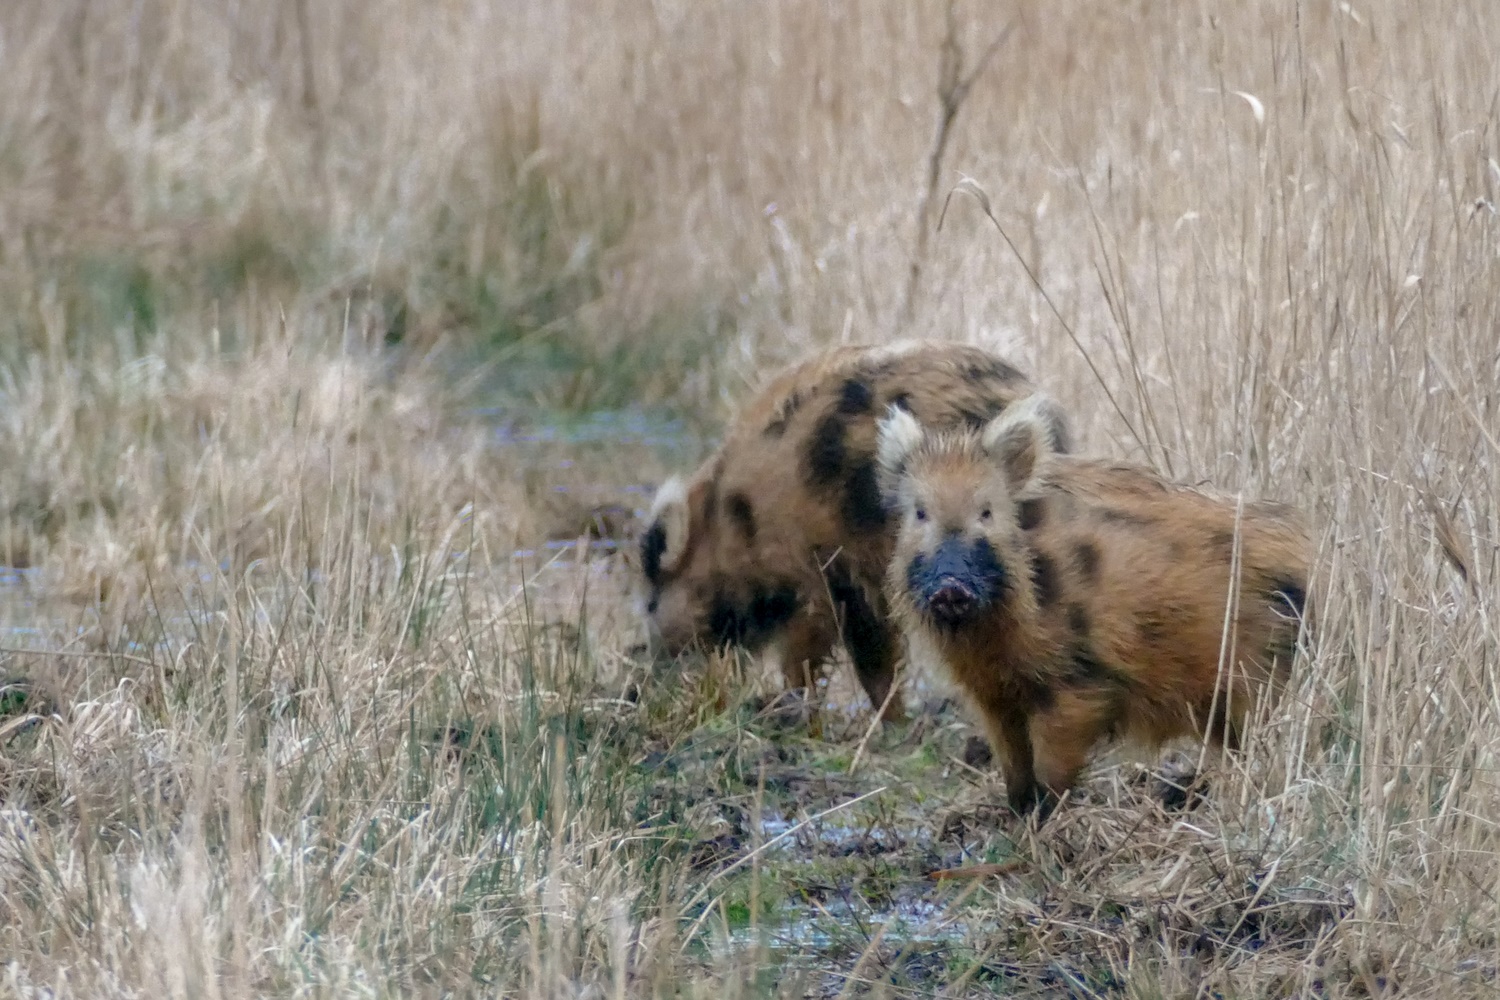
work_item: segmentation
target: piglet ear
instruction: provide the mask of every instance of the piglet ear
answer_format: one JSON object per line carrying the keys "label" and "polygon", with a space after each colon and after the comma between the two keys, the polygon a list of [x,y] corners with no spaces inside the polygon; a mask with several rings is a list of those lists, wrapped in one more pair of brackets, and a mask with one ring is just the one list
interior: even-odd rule
{"label": "piglet ear", "polygon": [[899,477],[907,460],[922,442],[925,436],[923,428],[909,410],[893,405],[888,408],[886,416],[878,422],[877,460],[883,474],[892,479]]}
{"label": "piglet ear", "polygon": [[648,522],[650,526],[643,538],[642,562],[647,576],[655,583],[662,574],[675,572],[680,565],[687,548],[691,522],[688,485],[680,476],[673,476],[663,483],[653,500]]}
{"label": "piglet ear", "polygon": [[1051,398],[1041,393],[1035,393],[1025,399],[1013,404],[986,426],[981,435],[981,446],[1000,465],[1013,489],[1019,489],[1031,481],[1040,462],[1049,452],[1061,410]]}
{"label": "piglet ear", "polygon": [[1067,414],[1061,405],[1055,399],[1044,393],[1034,393],[1030,400],[1033,400],[1034,412],[1045,428],[1045,439],[1048,451],[1055,454],[1068,454],[1073,452],[1075,447],[1071,424]]}

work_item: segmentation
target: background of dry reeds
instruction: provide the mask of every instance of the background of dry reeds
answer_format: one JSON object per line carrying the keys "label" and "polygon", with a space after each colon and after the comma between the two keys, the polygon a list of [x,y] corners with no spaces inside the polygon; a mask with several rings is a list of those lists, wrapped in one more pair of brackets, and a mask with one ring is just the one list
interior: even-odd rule
{"label": "background of dry reeds", "polygon": [[[1500,571],[1500,7],[1490,2],[1004,3],[380,0],[15,0],[0,6],[0,532],[8,634],[0,728],[0,989],[18,996],[622,996],[994,990],[1083,996],[1489,996],[1500,977],[1500,696],[1495,595]],[[599,506],[629,509],[668,466],[690,464],[749,380],[824,343],[900,336],[969,338],[1008,351],[1073,410],[1086,449],[1305,505],[1320,523],[1316,643],[1285,706],[1199,812],[1155,813],[1118,767],[1100,769],[1081,803],[1037,834],[1001,832],[998,779],[954,762],[961,724],[864,746],[862,722],[817,742],[742,722],[736,700],[765,681],[729,671],[648,677],[620,559],[539,545],[578,536]],[[920,878],[948,854],[880,861],[887,898],[923,893],[944,942],[920,968],[897,938],[765,937],[780,907],[828,908],[809,886],[879,882],[814,842],[789,860],[760,844],[767,766],[788,756],[855,784],[777,801],[794,825],[858,792],[886,790],[845,810],[871,829],[935,830],[973,856],[1017,860],[1017,873],[952,891]],[[579,433],[627,414],[690,427],[674,449],[641,432]],[[664,793],[660,763],[711,757]],[[982,188],[1002,235],[970,191],[942,200],[964,176]],[[727,873],[701,845],[750,861]],[[868,891],[848,912],[884,912]]]}

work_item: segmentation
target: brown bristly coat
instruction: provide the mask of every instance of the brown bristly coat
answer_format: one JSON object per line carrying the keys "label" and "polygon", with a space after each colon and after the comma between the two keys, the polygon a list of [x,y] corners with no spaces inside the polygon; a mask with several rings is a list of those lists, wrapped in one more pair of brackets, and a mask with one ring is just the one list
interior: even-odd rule
{"label": "brown bristly coat", "polygon": [[[1109,735],[1154,746],[1176,736],[1199,735],[1233,747],[1258,699],[1279,690],[1288,675],[1304,613],[1312,547],[1307,526],[1296,509],[1270,501],[1244,502],[1167,481],[1144,467],[1050,453],[1018,408],[985,432],[934,434],[893,426],[882,449],[884,483],[902,519],[886,586],[892,606],[903,627],[930,640],[985,724],[1017,810],[1051,802],[1072,786],[1096,744]],[[975,620],[951,630],[921,612],[910,594],[906,570],[915,555],[954,528],[988,540],[1010,582],[1003,598]],[[984,505],[994,506],[988,524],[976,517]],[[922,504],[926,522],[918,525],[911,511]]]}

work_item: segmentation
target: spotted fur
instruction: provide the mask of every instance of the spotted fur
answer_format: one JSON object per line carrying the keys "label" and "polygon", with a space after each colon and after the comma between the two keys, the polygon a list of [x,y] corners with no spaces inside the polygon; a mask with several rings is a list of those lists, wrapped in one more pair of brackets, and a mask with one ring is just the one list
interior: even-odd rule
{"label": "spotted fur", "polygon": [[[917,342],[897,345],[838,348],[780,372],[743,406],[720,447],[690,478],[666,483],[656,499],[642,539],[641,559],[651,630],[665,652],[676,653],[697,642],[779,647],[787,686],[805,687],[840,642],[847,648],[860,681],[875,707],[886,703],[888,718],[901,715],[901,698],[891,690],[902,645],[881,587],[894,542],[894,525],[883,502],[876,451],[876,420],[893,404],[935,427],[957,427],[979,415],[1000,413],[1035,389],[1019,371],[987,350],[949,343]],[[1060,410],[1053,410],[1048,430],[1066,449],[1069,429]]]}
{"label": "spotted fur", "polygon": [[1014,809],[1045,809],[1071,786],[1097,744],[1111,735],[1152,745],[1194,734],[1233,748],[1252,709],[1285,683],[1306,612],[1311,545],[1307,525],[1294,509],[1272,501],[1244,503],[1166,481],[1146,468],[1051,453],[1035,397],[992,422],[982,431],[929,431],[909,415],[893,409],[880,425],[883,484],[900,526],[887,580],[888,599],[902,627],[931,643],[986,725]]}

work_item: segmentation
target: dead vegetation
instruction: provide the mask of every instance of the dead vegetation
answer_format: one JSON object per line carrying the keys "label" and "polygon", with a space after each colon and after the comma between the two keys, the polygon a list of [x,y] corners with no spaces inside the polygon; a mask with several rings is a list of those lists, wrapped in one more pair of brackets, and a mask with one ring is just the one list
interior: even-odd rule
{"label": "dead vegetation", "polygon": [[[20,0],[0,8],[0,503],[0,625],[0,984],[14,996],[760,996],[764,995],[1487,996],[1495,990],[1497,566],[1500,514],[1500,157],[1494,130],[1500,9],[1488,2],[1049,5],[926,4],[466,3]],[[644,486],[700,457],[700,436],[752,374],[825,343],[900,334],[972,339],[1010,354],[1071,409],[1084,451],[1146,461],[1178,478],[1292,500],[1316,517],[1318,630],[1282,708],[1195,809],[1163,814],[1125,768],[1100,767],[1039,832],[1000,823],[998,779],[963,762],[966,726],[949,710],[882,732],[858,718],[810,743],[732,662],[654,673],[631,652],[640,638],[621,559],[571,536],[621,534]],[[973,177],[1005,238],[970,198],[929,229],[937,194]],[[931,870],[1000,865],[991,878],[928,880]]]}

